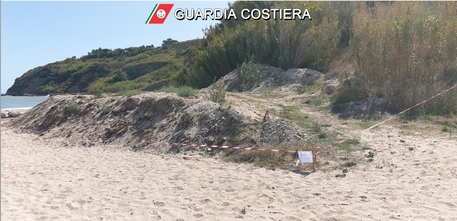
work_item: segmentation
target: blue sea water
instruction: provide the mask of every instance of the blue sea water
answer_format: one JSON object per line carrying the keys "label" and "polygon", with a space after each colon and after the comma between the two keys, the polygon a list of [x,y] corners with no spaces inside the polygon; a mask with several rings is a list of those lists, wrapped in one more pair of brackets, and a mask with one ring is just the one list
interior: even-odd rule
{"label": "blue sea water", "polygon": [[23,108],[30,108],[48,99],[48,97],[46,96],[1,96],[1,109]]}

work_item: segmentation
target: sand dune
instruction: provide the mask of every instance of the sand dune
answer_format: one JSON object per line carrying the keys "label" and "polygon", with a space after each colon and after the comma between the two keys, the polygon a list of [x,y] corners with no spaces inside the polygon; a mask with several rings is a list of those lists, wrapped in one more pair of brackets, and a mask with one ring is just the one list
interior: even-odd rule
{"label": "sand dune", "polygon": [[232,220],[236,219],[249,220],[457,220],[457,171],[456,138],[442,133],[428,135],[407,133],[388,125],[379,129],[364,133],[361,139],[377,152],[373,162],[360,163],[348,172],[345,178],[334,177],[342,171],[320,171],[306,175],[280,170],[273,171],[244,164],[227,163],[220,160],[198,155],[160,155],[132,152],[111,146],[79,147],[69,147],[62,144],[62,140],[45,140],[35,135],[14,133],[10,128],[2,127],[1,180],[1,220]]}

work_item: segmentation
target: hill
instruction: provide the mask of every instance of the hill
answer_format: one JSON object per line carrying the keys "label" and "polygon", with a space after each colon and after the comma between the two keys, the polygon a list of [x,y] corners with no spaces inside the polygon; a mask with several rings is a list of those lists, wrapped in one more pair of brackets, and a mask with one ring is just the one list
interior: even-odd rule
{"label": "hill", "polygon": [[[452,2],[272,2],[255,2],[235,1],[228,6],[238,14],[244,9],[307,8],[313,20],[225,20],[205,30],[205,37],[200,40],[179,43],[168,38],[161,47],[121,49],[112,50],[98,49],[79,59],[71,58],[31,70],[18,79],[7,93],[11,95],[61,93],[77,93],[86,92],[100,96],[104,92],[113,93],[134,90],[155,90],[168,85],[205,88],[234,70],[245,66],[247,70],[238,76],[238,80],[246,85],[255,81],[259,74],[250,71],[252,64],[266,65],[286,70],[293,68],[306,68],[315,70],[324,74],[326,79],[342,82],[343,86],[332,95],[332,111],[337,112],[345,111],[351,103],[367,100],[382,104],[380,108],[391,113],[396,113],[456,84],[457,78],[457,3]],[[444,115],[457,114],[457,96],[436,99],[425,108],[421,109],[421,113]]]}
{"label": "hill", "polygon": [[13,86],[7,90],[7,95],[45,95],[55,93],[96,93],[109,92],[113,93],[122,91],[135,90],[153,90],[169,84],[171,75],[181,69],[185,64],[186,53],[188,53],[188,47],[199,45],[199,40],[193,40],[182,42],[177,42],[176,40],[166,39],[160,47],[148,46],[132,47],[123,49],[119,48],[114,50],[101,48],[93,50],[86,55],[79,58],[74,57],[35,68],[27,72],[16,80]]}

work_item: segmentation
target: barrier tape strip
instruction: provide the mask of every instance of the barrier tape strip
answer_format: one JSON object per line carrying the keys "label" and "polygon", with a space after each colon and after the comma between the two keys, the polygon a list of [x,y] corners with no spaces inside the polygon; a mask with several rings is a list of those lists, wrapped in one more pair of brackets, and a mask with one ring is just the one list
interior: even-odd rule
{"label": "barrier tape strip", "polygon": [[401,115],[411,110],[412,109],[422,105],[427,102],[440,96],[445,93],[450,91],[456,88],[457,86],[457,84],[427,99],[420,102],[415,105],[410,107],[391,117],[390,117],[385,120],[374,125],[362,131],[367,131],[372,129],[391,120],[396,117]]}
{"label": "barrier tape strip", "polygon": [[[259,148],[240,146],[213,145],[209,144],[198,144],[186,143],[166,142],[162,141],[158,142],[153,142],[145,140],[139,142],[145,142],[147,145],[152,144],[170,145],[179,146],[196,147],[200,148],[201,147],[223,149],[246,150],[253,150],[269,152],[295,153],[298,153],[298,150],[273,149],[271,148]],[[403,114],[411,110],[412,109],[422,105],[429,101],[438,97],[445,93],[450,91],[456,88],[457,84],[427,99],[420,102],[415,105],[408,108],[368,128],[361,131],[361,132],[370,130],[393,119],[394,118]],[[317,152],[318,153],[325,152],[330,149],[336,147],[349,140],[353,138],[349,137],[336,143],[329,147],[324,148]],[[313,153],[314,168],[316,169],[317,155]],[[128,144],[129,143],[135,140],[128,140]],[[110,140],[107,138],[101,138],[104,140]],[[118,140],[122,140],[122,138],[117,138]]]}
{"label": "barrier tape strip", "polygon": [[[411,110],[412,109],[422,105],[429,101],[438,97],[445,93],[450,91],[456,88],[457,86],[457,84],[427,99],[420,102],[415,105],[408,108],[384,120],[368,128],[361,131],[360,133],[370,130],[393,119],[394,118],[399,116]],[[351,139],[351,137],[348,137],[343,140],[332,145],[331,147],[325,148],[319,151],[320,152],[324,152],[331,148],[338,146],[343,143]]]}
{"label": "barrier tape strip", "polygon": [[[205,144],[182,143],[170,142],[166,142],[162,141],[158,142],[153,142],[146,140],[140,141],[146,143],[147,145],[151,144],[170,145],[183,147],[181,146],[193,147],[202,148],[200,147],[207,148],[225,149],[244,150],[253,150],[269,152],[294,153],[298,153],[298,150],[272,149],[274,148],[257,148],[253,147],[237,146],[217,145]],[[128,143],[133,142],[135,141],[133,140],[128,140]],[[103,138],[103,140],[110,140],[107,138]],[[117,140],[122,140],[122,138],[117,138]],[[111,138],[114,139],[116,138]]]}

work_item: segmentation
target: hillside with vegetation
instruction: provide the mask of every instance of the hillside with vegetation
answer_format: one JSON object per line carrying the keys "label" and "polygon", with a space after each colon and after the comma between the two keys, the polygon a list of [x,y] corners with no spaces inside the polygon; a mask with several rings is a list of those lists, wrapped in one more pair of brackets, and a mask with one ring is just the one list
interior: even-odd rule
{"label": "hillside with vegetation", "polygon": [[[234,70],[244,68],[237,76],[239,84],[255,84],[256,79],[261,79],[263,74],[248,66],[257,65],[267,65],[287,70],[293,68],[308,68],[324,73],[323,78],[337,80],[342,84],[329,99],[332,103],[332,111],[339,112],[345,110],[356,101],[365,100],[381,104],[381,108],[393,113],[413,105],[457,83],[457,2],[255,2],[237,1],[228,5],[238,13],[245,8],[308,8],[312,19],[290,21],[286,20],[225,20],[205,30],[205,36],[202,40],[178,43],[170,39],[162,47],[119,49],[114,50],[98,49],[78,59],[71,58],[31,70],[18,79],[13,87],[8,90],[8,94],[17,95],[23,94],[72,93],[88,92],[92,94],[110,93],[135,90],[153,90],[169,86],[187,86],[195,88],[205,88]],[[435,99],[416,111],[433,114],[457,114],[457,98],[454,94]]]}
{"label": "hillside with vegetation", "polygon": [[[235,2],[230,6],[240,12],[242,8],[308,8],[313,20],[299,20],[295,21],[275,20],[222,21],[222,23],[208,29],[202,47],[190,50],[190,66],[182,70],[172,78],[175,82],[196,87],[205,87],[234,69],[249,63],[266,64],[284,69],[306,67],[326,73],[326,78],[337,78],[345,85],[333,97],[333,111],[340,111],[353,101],[367,99],[383,99],[384,108],[392,112],[400,111],[421,101],[457,83],[457,16],[457,2]],[[422,111],[429,113],[443,114],[456,113],[457,107],[457,96],[453,95],[431,101]],[[238,75],[241,80],[257,79],[256,73]]]}
{"label": "hillside with vegetation", "polygon": [[35,68],[27,72],[16,80],[14,84],[7,92],[8,95],[45,95],[53,93],[84,93],[88,92],[92,94],[111,93],[116,93],[135,90],[153,90],[169,84],[172,74],[176,72],[185,66],[186,58],[188,51],[188,47],[197,45],[200,40],[194,40],[183,42],[178,42],[172,39],[163,40],[162,46],[154,47],[153,45],[127,48],[123,49],[94,49],[86,55],[79,58],[74,57]]}

